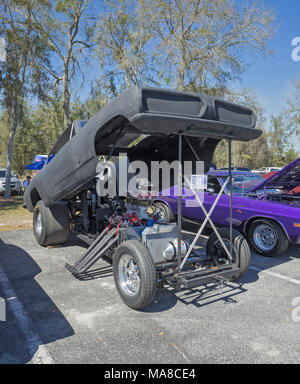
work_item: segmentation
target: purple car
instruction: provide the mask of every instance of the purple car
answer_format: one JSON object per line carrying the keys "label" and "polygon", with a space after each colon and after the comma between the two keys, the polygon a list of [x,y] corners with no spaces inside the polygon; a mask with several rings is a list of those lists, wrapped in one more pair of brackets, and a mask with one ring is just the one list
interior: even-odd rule
{"label": "purple car", "polygon": [[[232,187],[233,195],[233,224],[234,228],[246,235],[251,245],[257,252],[266,256],[276,256],[286,251],[290,244],[300,244],[300,194],[299,190],[300,180],[300,158],[266,180],[257,174],[249,172],[233,171],[233,183]],[[207,188],[204,192],[204,208],[209,211],[228,176],[228,171],[215,170],[208,172],[208,183]],[[164,190],[154,202],[157,206],[165,221],[172,221],[177,212],[177,186],[171,188],[169,196],[165,196]],[[206,217],[189,189],[184,184],[183,191],[183,217],[202,223]],[[230,214],[229,187],[228,183],[211,217],[213,222],[220,227],[229,225]],[[193,199],[194,203],[190,204]]]}

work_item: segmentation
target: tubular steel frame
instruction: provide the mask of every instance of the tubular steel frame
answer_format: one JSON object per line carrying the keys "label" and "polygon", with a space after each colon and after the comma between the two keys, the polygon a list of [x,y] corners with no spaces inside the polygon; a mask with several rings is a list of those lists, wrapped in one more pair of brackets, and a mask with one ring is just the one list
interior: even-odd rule
{"label": "tubular steel frame", "polygon": [[[184,178],[196,199],[205,216],[206,216],[204,221],[201,225],[190,246],[184,258],[182,260],[181,253],[182,227],[182,149],[182,137],[183,135],[195,157],[199,160],[199,158],[188,138],[184,134],[180,133],[178,136],[178,160],[179,164],[178,171],[178,194],[177,213],[178,241],[177,271],[175,275],[177,282],[177,288],[179,289],[181,284],[180,281],[180,277],[183,269],[195,245],[202,233],[208,221],[209,222],[226,253],[231,263],[232,263],[232,190],[232,145],[232,138],[227,139],[228,145],[229,169],[229,175],[217,196],[209,212],[207,212],[199,197],[187,177]],[[228,183],[230,188],[230,218],[229,222],[230,226],[230,249],[228,250],[210,217],[214,211]]]}
{"label": "tubular steel frame", "polygon": [[[182,279],[193,276],[197,278],[205,277],[206,271],[182,271],[187,262],[189,257],[204,229],[208,221],[229,258],[230,264],[216,271],[216,275],[224,270],[228,270],[233,266],[232,261],[232,174],[231,151],[231,138],[227,138],[229,151],[229,175],[223,185],[208,213],[189,179],[185,175],[184,180],[188,185],[205,216],[205,218],[187,251],[186,255],[182,258],[181,254],[182,244],[182,194],[183,184],[182,157],[182,137],[184,137],[195,157],[199,161],[200,159],[188,138],[181,132],[178,136],[178,188],[177,225],[178,255],[174,262],[165,265],[166,268],[170,268],[172,263],[173,271],[169,277],[176,278],[172,285],[175,285],[177,290],[180,290],[183,284]],[[77,275],[84,273],[118,241],[118,237],[113,236],[119,232],[115,229],[108,232],[105,228],[102,233],[97,237],[78,262],[72,266],[67,263],[66,267],[72,274]],[[227,248],[211,218],[211,217],[228,183],[230,184],[230,249]],[[84,220],[84,227],[88,225],[86,198],[83,192],[82,197]],[[207,275],[207,281],[210,281],[212,275]],[[110,156],[116,146],[116,142],[111,150]],[[222,276],[219,278],[225,280]],[[197,258],[193,258],[195,262]]]}

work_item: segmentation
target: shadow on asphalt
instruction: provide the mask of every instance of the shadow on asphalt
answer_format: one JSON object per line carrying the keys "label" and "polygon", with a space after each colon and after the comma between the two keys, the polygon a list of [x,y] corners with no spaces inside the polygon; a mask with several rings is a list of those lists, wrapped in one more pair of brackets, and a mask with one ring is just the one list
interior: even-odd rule
{"label": "shadow on asphalt", "polygon": [[243,287],[243,283],[235,283],[227,282],[222,287],[215,284],[211,284],[207,286],[204,286],[191,289],[183,289],[178,292],[172,288],[160,288],[158,291],[154,301],[151,305],[145,308],[142,312],[156,313],[166,311],[176,305],[178,301],[186,305],[192,305],[199,308],[221,301],[225,304],[234,304],[238,302],[234,297],[248,291]]}
{"label": "shadow on asphalt", "polygon": [[69,238],[67,242],[59,246],[61,248],[66,248],[74,246],[74,245],[83,247],[84,248],[88,248],[91,243],[92,243],[92,239],[91,239],[84,235],[78,234],[71,232]]}
{"label": "shadow on asphalt", "polygon": [[224,304],[236,304],[235,296],[237,296],[243,293],[247,292],[247,289],[243,288],[243,284],[231,283],[224,283],[223,287],[215,284],[211,285],[207,287],[203,287],[196,289],[184,291],[182,296],[177,299],[186,304],[191,305],[191,304],[199,308],[220,301],[224,302]]}
{"label": "shadow on asphalt", "polygon": [[259,269],[258,271],[251,269],[248,272],[243,278],[243,282],[248,283],[253,283],[259,280],[259,274],[259,270],[263,271],[268,271],[267,270],[277,266],[285,264],[294,259],[300,259],[300,250],[299,246],[290,246],[288,250],[283,254],[279,256],[273,257],[268,257],[260,255],[256,253],[252,250],[252,261],[251,265]]}
{"label": "shadow on asphalt", "polygon": [[113,270],[111,265],[109,265],[103,267],[88,271],[86,273],[76,276],[74,275],[75,278],[79,280],[84,281],[92,280],[106,277],[113,276]]}
{"label": "shadow on asphalt", "polygon": [[[10,244],[4,243],[0,238],[0,264],[9,277],[10,282],[25,310],[32,322],[35,334],[39,335],[45,345],[46,344],[74,335],[73,329],[59,309],[34,278],[42,271],[30,255],[21,248]],[[31,360],[33,356],[38,349],[40,344],[37,340],[31,340],[30,347],[26,346],[27,339],[20,328],[10,309],[10,301],[12,302],[14,298],[5,297],[5,290],[0,287],[0,296],[5,298],[7,305],[7,322],[0,322],[0,363],[26,363]]]}

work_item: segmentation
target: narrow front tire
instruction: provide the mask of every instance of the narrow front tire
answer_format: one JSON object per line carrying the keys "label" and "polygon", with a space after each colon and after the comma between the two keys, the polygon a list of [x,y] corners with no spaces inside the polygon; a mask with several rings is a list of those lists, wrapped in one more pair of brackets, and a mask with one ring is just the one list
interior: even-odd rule
{"label": "narrow front tire", "polygon": [[[237,231],[233,229],[232,232],[232,264],[240,269],[240,273],[230,279],[232,281],[238,280],[244,276],[247,272],[250,266],[251,262],[251,253],[247,241],[242,234]],[[206,249],[207,255],[211,256],[215,259],[216,263],[225,264],[229,264],[229,259],[227,254],[216,234],[213,232],[210,236],[207,242]],[[219,229],[219,234],[225,245],[228,250],[230,250],[230,229],[226,227]]]}
{"label": "narrow front tire", "polygon": [[136,240],[129,240],[120,244],[113,257],[113,270],[115,283],[118,291],[122,299],[126,305],[134,309],[142,309],[151,304],[155,297],[157,286],[157,279],[156,268],[148,249],[144,244]]}

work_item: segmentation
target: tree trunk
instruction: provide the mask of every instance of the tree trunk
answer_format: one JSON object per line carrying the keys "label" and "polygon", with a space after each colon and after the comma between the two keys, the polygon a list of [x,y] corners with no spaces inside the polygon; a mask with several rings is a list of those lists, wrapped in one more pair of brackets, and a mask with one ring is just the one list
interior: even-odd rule
{"label": "tree trunk", "polygon": [[178,86],[177,84],[178,89],[182,91],[183,89],[184,91],[184,81],[185,69],[183,64],[181,64],[181,66],[179,70],[178,77]]}
{"label": "tree trunk", "polygon": [[69,64],[69,60],[65,60],[64,71],[63,81],[63,85],[64,93],[63,91],[64,97],[63,104],[64,118],[64,122],[65,130],[70,124],[70,111],[69,113],[70,106],[70,102],[69,83],[69,72],[68,68]]}
{"label": "tree trunk", "polygon": [[5,197],[10,197],[11,195],[10,185],[11,177],[11,170],[13,151],[13,147],[16,130],[18,126],[19,122],[20,112],[20,107],[16,105],[16,111],[15,109],[14,117],[10,134],[8,147],[7,154],[6,176],[5,185]]}
{"label": "tree trunk", "polygon": [[186,49],[184,45],[182,43],[182,55],[179,69],[178,74],[178,85],[177,85],[179,90],[184,90],[184,84],[186,69],[186,63],[185,59],[186,55]]}

